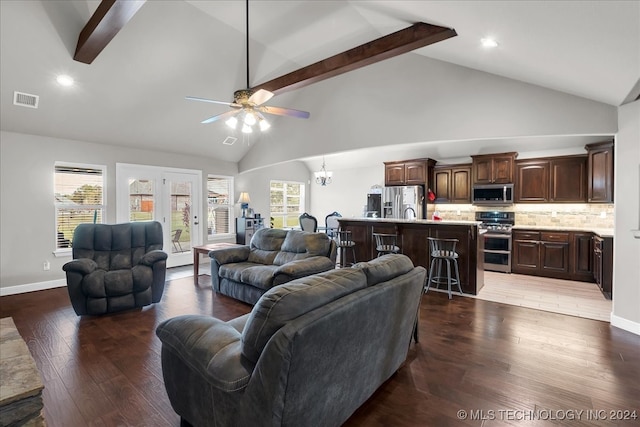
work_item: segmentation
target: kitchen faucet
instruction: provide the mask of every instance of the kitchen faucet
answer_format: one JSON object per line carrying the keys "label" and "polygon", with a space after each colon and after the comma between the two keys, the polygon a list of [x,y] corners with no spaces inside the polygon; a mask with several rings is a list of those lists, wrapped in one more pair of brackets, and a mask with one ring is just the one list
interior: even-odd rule
{"label": "kitchen faucet", "polygon": [[403,218],[407,218],[407,211],[411,210],[413,213],[414,218],[417,218],[417,215],[415,210],[411,207],[407,207],[406,209],[405,207],[403,214]]}

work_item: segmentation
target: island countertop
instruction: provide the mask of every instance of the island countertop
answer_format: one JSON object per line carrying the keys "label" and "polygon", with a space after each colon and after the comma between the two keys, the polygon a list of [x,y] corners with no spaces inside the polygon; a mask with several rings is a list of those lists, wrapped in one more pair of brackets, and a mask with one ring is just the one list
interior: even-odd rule
{"label": "island countertop", "polygon": [[339,218],[340,229],[352,231],[352,239],[356,244],[355,248],[357,261],[369,261],[377,256],[373,233],[394,233],[398,235],[398,242],[402,253],[406,255],[412,260],[413,264],[422,266],[429,270],[430,257],[427,237],[450,238],[458,239],[456,250],[459,256],[458,260],[461,285],[464,293],[476,295],[484,284],[484,273],[483,236],[478,227],[479,221],[424,220],[420,219],[416,220],[384,218]]}
{"label": "island countertop", "polygon": [[385,218],[341,218],[341,220],[370,222],[387,223],[417,224],[423,224],[446,225],[477,225],[481,224],[481,221],[455,220],[437,220],[415,219],[407,219]]}

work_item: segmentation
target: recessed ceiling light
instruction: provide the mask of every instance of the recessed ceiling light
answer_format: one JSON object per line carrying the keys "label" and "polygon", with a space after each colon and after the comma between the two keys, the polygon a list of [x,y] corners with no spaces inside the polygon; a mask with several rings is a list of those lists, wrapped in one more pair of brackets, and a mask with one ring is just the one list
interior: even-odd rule
{"label": "recessed ceiling light", "polygon": [[57,76],[56,80],[60,85],[65,86],[72,86],[74,83],[74,79],[71,77],[67,75],[61,75]]}
{"label": "recessed ceiling light", "polygon": [[482,38],[481,41],[482,46],[486,48],[494,48],[498,46],[498,44],[496,40],[492,38]]}

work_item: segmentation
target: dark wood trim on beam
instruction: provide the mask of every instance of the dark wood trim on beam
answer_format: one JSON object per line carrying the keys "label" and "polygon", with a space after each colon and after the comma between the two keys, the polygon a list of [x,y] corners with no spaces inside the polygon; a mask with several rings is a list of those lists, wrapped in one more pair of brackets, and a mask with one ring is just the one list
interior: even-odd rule
{"label": "dark wood trim on beam", "polygon": [[377,39],[282,76],[254,87],[253,90],[264,89],[277,94],[303,87],[374,63],[400,55],[425,46],[453,37],[458,35],[454,29],[418,22],[407,28]]}
{"label": "dark wood trim on beam", "polygon": [[81,32],[73,59],[90,65],[106,46],[143,5],[146,0],[103,0]]}

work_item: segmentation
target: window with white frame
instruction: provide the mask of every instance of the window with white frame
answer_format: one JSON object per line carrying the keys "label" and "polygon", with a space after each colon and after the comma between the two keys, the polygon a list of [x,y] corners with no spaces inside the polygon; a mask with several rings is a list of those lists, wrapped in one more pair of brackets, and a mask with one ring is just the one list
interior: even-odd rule
{"label": "window with white frame", "polygon": [[208,205],[207,226],[208,230],[207,234],[209,238],[233,233],[231,218],[233,218],[233,177],[209,175],[207,179],[207,201]]}
{"label": "window with white frame", "polygon": [[297,182],[277,181],[271,181],[270,186],[270,210],[271,224],[273,228],[295,227],[299,225],[299,217],[304,210],[305,203],[304,196],[304,192],[305,188],[304,183]]}
{"label": "window with white frame", "polygon": [[70,247],[75,229],[80,223],[103,223],[105,208],[104,196],[105,180],[105,166],[55,163],[54,186],[55,219],[56,231],[56,250],[62,251]]}

